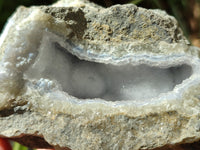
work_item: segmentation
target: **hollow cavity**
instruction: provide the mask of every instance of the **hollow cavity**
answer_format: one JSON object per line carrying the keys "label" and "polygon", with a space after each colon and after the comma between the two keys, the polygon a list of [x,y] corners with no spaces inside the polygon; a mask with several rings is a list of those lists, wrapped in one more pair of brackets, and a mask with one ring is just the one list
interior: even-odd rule
{"label": "hollow cavity", "polygon": [[81,60],[75,56],[68,52],[68,50],[62,47],[57,43],[47,43],[48,39],[44,38],[41,45],[39,49],[39,53],[34,63],[28,70],[26,73],[27,78],[39,80],[42,78],[51,80],[56,82],[63,88],[61,89],[71,95],[80,99],[95,98],[100,98],[113,101],[120,100],[137,100],[148,99],[153,98],[158,96],[162,93],[165,93],[173,90],[176,85],[181,84],[183,80],[187,79],[192,74],[192,68],[188,65],[184,64],[167,68],[152,67],[147,65],[142,65],[134,66],[130,64],[118,66],[106,64],[92,62]]}

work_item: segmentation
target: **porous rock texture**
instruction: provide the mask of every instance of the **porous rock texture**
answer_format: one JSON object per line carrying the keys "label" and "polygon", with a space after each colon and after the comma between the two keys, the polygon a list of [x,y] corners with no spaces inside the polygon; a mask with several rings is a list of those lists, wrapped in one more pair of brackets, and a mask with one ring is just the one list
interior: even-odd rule
{"label": "porous rock texture", "polygon": [[200,138],[200,69],[199,48],[191,46],[184,36],[175,19],[160,10],[149,10],[130,4],[113,6],[107,9],[84,0],[61,0],[50,6],[42,6],[26,8],[22,6],[18,8],[8,21],[0,38],[0,136],[18,141],[28,146],[33,147],[63,149],[81,150],[85,149],[94,150],[121,149],[125,150],[154,149],[173,149],[182,148],[183,144],[198,142]]}

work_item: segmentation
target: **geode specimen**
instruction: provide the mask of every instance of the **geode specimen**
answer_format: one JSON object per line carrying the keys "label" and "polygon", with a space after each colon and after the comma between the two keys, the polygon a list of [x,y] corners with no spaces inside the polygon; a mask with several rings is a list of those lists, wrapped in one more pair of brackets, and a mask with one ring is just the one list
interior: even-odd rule
{"label": "geode specimen", "polygon": [[0,136],[13,139],[31,147],[54,147],[59,150],[69,148],[73,150],[94,149],[99,150],[116,149],[129,149],[133,150],[144,149],[152,149],[167,146],[172,147],[180,144],[191,143],[200,140],[200,62],[199,55],[200,49],[189,45],[175,19],[164,12],[159,10],[149,10],[138,7],[132,4],[113,6],[109,8],[103,8],[87,1],[79,0],[74,1],[68,0],[61,0],[51,6],[29,7],[31,8],[19,7],[9,20],[0,38]]}

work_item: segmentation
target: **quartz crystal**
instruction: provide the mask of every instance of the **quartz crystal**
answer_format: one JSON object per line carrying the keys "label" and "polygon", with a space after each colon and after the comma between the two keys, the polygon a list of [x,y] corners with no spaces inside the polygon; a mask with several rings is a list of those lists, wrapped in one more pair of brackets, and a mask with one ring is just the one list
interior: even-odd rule
{"label": "quartz crystal", "polygon": [[200,62],[199,55],[200,49],[190,45],[188,41],[183,35],[175,18],[160,10],[150,10],[138,7],[132,4],[116,5],[107,9],[84,0],[61,0],[51,6],[35,6],[28,8],[20,6],[8,21],[0,37],[0,135],[20,142],[31,147],[40,147],[47,148],[81,150],[86,149],[129,149],[133,150],[150,149],[194,142],[200,140]]}

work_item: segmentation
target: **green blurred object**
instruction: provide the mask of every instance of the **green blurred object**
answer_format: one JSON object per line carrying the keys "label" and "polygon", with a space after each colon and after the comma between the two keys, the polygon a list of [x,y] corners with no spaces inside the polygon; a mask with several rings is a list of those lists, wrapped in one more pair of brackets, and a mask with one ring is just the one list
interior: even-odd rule
{"label": "green blurred object", "polygon": [[189,37],[189,33],[187,24],[186,20],[183,19],[184,15],[183,17],[183,14],[182,10],[187,10],[187,6],[188,6],[187,2],[189,1],[185,0],[182,0],[180,4],[180,1],[176,0],[168,0],[168,2],[172,12],[172,15],[176,18],[180,25],[180,26],[182,29],[186,37]]}
{"label": "green blurred object", "polygon": [[14,142],[13,149],[14,150],[28,150],[28,148],[24,146],[19,144],[20,143]]}
{"label": "green blurred object", "polygon": [[142,2],[144,0],[133,0],[129,3],[132,3],[136,5]]}

